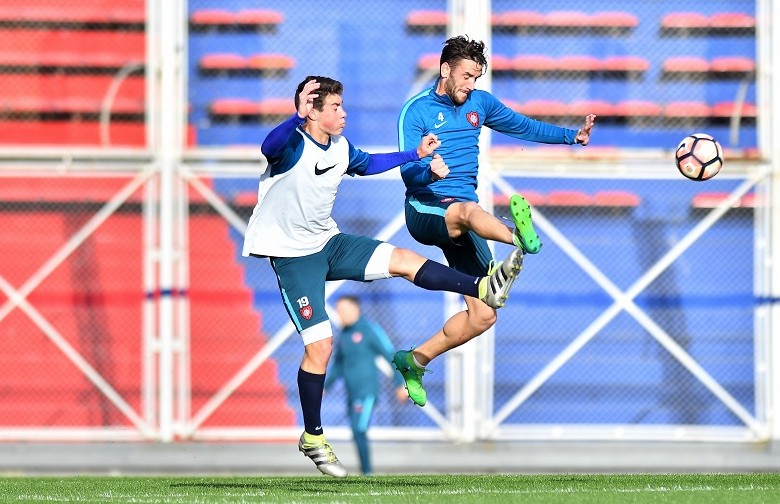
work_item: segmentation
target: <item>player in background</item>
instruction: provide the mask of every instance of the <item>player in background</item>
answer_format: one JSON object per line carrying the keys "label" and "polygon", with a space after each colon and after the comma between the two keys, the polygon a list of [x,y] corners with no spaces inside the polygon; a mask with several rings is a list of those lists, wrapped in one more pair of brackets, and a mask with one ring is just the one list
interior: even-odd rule
{"label": "player in background", "polygon": [[[373,473],[367,433],[380,389],[376,359],[380,357],[392,363],[394,348],[388,336],[381,326],[363,316],[359,299],[354,296],[342,296],[337,301],[335,306],[342,328],[335,341],[333,357],[324,385],[327,391],[337,381],[343,378],[347,396],[347,409],[354,441],[359,457],[362,474],[368,475]],[[401,402],[406,401],[407,395],[400,375],[394,372],[393,377],[396,388],[396,398]]]}
{"label": "player in background", "polygon": [[341,83],[330,78],[309,76],[298,85],[294,99],[297,112],[270,132],[263,142],[261,150],[269,163],[260,179],[257,203],[250,218],[243,248],[242,255],[268,258],[277,278],[283,303],[304,344],[304,352],[297,379],[305,430],[299,440],[299,450],[314,461],[320,471],[335,477],[346,477],[346,471],[325,439],[321,423],[321,407],[325,375],[332,348],[332,328],[325,309],[325,282],[331,280],[369,281],[399,276],[425,289],[450,291],[477,298],[495,308],[503,306],[509,287],[519,271],[519,254],[513,250],[503,264],[491,275],[467,275],[420,256],[412,251],[370,238],[341,233],[331,215],[338,188],[344,175],[371,175],[386,171],[405,162],[418,161],[431,155],[440,144],[433,133],[419,138],[417,147],[401,152],[369,154],[354,147],[341,134],[346,124]]}
{"label": "player in background", "polygon": [[[399,145],[402,150],[427,134],[435,133],[442,144],[431,157],[402,164],[401,172],[406,188],[405,214],[407,227],[412,237],[421,243],[441,247],[450,266],[467,274],[478,275],[490,270],[492,257],[486,239],[514,245],[524,253],[537,254],[542,244],[532,224],[530,207],[522,196],[515,194],[510,199],[510,210],[515,227],[514,231],[478,205],[477,190],[479,137],[482,126],[519,139],[548,144],[588,144],[596,115],[587,115],[583,126],[578,130],[564,128],[534,120],[513,111],[488,92],[475,89],[475,83],[487,67],[484,43],[456,35],[446,41],[440,57],[440,75],[434,85],[413,97],[404,105],[399,118]],[[496,311],[472,297],[465,296],[467,309],[451,317],[436,335],[409,351],[398,351],[394,357],[394,363],[403,376],[411,399],[421,407],[426,403],[427,397],[421,381],[425,368],[435,357],[476,337],[496,323]]]}

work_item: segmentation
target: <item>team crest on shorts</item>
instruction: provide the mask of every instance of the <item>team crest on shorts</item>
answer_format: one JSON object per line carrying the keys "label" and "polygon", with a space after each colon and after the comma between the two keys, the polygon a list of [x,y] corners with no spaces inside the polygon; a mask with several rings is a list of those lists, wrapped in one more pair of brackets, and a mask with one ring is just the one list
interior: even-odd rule
{"label": "team crest on shorts", "polygon": [[471,111],[466,114],[466,117],[469,123],[474,127],[480,126],[479,125],[479,119],[480,121],[479,114],[475,111]]}
{"label": "team crest on shorts", "polygon": [[309,320],[312,318],[313,314],[313,308],[309,305],[299,308],[299,312],[304,319]]}

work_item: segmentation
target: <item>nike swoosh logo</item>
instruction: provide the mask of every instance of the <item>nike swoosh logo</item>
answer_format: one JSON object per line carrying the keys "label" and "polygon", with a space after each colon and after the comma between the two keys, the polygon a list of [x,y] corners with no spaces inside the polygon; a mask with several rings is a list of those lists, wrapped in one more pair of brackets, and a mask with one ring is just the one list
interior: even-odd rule
{"label": "nike swoosh logo", "polygon": [[435,124],[434,125],[434,129],[437,129],[444,125],[447,121],[443,121],[443,122]]}
{"label": "nike swoosh logo", "polygon": [[318,164],[319,163],[315,164],[315,175],[322,175],[326,173],[328,171],[337,166],[337,164],[321,169],[318,168]]}

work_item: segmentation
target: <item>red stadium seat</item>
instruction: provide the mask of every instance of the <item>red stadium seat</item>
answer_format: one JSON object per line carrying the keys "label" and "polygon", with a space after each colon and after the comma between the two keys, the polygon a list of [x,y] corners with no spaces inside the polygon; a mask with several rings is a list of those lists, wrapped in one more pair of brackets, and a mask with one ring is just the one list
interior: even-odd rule
{"label": "red stadium seat", "polygon": [[261,115],[269,115],[273,116],[280,115],[290,115],[296,112],[293,99],[287,98],[269,98],[260,101],[258,105],[258,113]]}
{"label": "red stadium seat", "polygon": [[57,66],[79,68],[87,68],[94,67],[99,69],[120,68],[128,63],[145,61],[146,33],[131,31],[87,30],[36,30],[20,29],[3,31],[3,42],[0,59],[2,65],[10,63],[23,67]]}
{"label": "red stadium seat", "polygon": [[[55,102],[74,99],[79,100],[90,100],[98,105],[94,111],[98,111],[113,80],[111,75],[72,74],[64,73],[0,73],[0,108],[10,112],[48,113],[56,111]],[[142,76],[134,75],[127,78],[118,89],[113,108],[114,112],[131,113],[143,113],[145,90],[145,82]]]}
{"label": "red stadium seat", "polygon": [[590,26],[604,28],[613,28],[624,29],[635,28],[639,23],[638,17],[630,12],[620,11],[610,11],[608,12],[599,12],[591,15],[589,22]]}
{"label": "red stadium seat", "polygon": [[[97,121],[0,121],[0,145],[12,145],[93,146],[101,144],[100,133],[100,127]],[[140,147],[146,145],[146,132],[145,125],[141,122],[133,122],[113,121],[110,125],[111,146],[124,146]]]}
{"label": "red stadium seat", "polygon": [[655,117],[661,115],[661,107],[657,103],[644,100],[626,100],[620,102],[615,105],[615,114],[624,117]]}
{"label": "red stadium seat", "polygon": [[[532,207],[537,207],[545,205],[545,198],[543,194],[532,190],[520,190],[516,192],[522,195]],[[495,193],[493,199],[494,206],[509,206],[509,197],[503,193]],[[255,200],[258,198],[255,194]]]}
{"label": "red stadium seat", "polygon": [[550,11],[545,17],[545,23],[547,27],[566,28],[578,28],[591,26],[591,19],[589,15],[583,12],[577,11]]}
{"label": "red stadium seat", "polygon": [[240,116],[259,115],[259,103],[247,99],[233,98],[216,99],[210,106],[210,112],[215,115],[232,116]]}
{"label": "red stadium seat", "polygon": [[519,105],[517,111],[528,116],[566,116],[568,113],[568,107],[564,102],[555,100],[531,100]]}
{"label": "red stadium seat", "polygon": [[697,29],[708,28],[710,25],[710,19],[703,14],[696,12],[670,12],[663,17],[661,23],[661,27],[665,29]]}
{"label": "red stadium seat", "polygon": [[534,11],[508,11],[494,16],[492,23],[494,27],[501,28],[529,28],[542,27],[546,25],[546,18],[544,14]]}
{"label": "red stadium seat", "polygon": [[515,71],[526,72],[538,72],[551,71],[557,69],[557,61],[552,57],[544,55],[519,55],[512,59],[512,64]]}
{"label": "red stadium seat", "polygon": [[633,192],[625,191],[611,191],[603,190],[595,193],[593,197],[593,204],[597,206],[619,208],[636,207],[640,205],[641,201],[641,197]]}
{"label": "red stadium seat", "polygon": [[712,14],[709,19],[709,26],[714,29],[735,30],[733,29],[751,30],[755,28],[755,17],[749,14],[737,12],[721,12]]}
{"label": "red stadium seat", "polygon": [[601,117],[609,117],[615,115],[615,107],[611,103],[601,100],[578,100],[569,104],[568,109],[568,114],[575,116],[584,116],[590,114],[594,114]]}
{"label": "red stadium seat", "polygon": [[671,57],[665,60],[662,68],[664,73],[706,73],[709,69],[709,63],[704,58],[695,56],[683,56],[679,57]]}
{"label": "red stadium seat", "polygon": [[764,197],[751,192],[746,194],[742,197],[740,202],[740,206],[744,208],[757,208],[762,207],[766,205],[766,201]]}
{"label": "red stadium seat", "polygon": [[249,57],[246,63],[247,68],[255,70],[278,70],[285,71],[294,68],[296,63],[294,58],[287,55],[279,54],[257,54]]}
{"label": "red stadium seat", "polygon": [[591,196],[584,192],[576,190],[555,190],[549,192],[545,200],[547,206],[572,207],[584,207],[593,205],[593,199]]}
{"label": "red stadium seat", "polygon": [[755,62],[753,59],[745,57],[715,57],[710,63],[710,71],[717,73],[751,73],[755,71]]}
{"label": "red stadium seat", "polygon": [[728,198],[729,194],[728,192],[701,192],[693,197],[691,204],[693,208],[706,209],[714,208],[720,204],[723,201]]}
{"label": "red stadium seat", "polygon": [[219,26],[230,25],[234,23],[235,16],[233,12],[225,9],[202,9],[193,12],[190,17],[190,21],[193,25],[208,26]]}
{"label": "red stadium seat", "polygon": [[436,53],[428,53],[420,56],[417,63],[417,67],[419,71],[436,70],[438,71],[439,68],[440,54]]}
{"label": "red stadium seat", "polygon": [[234,23],[239,26],[253,26],[257,27],[270,26],[275,26],[281,24],[284,19],[284,15],[279,11],[267,9],[245,9],[237,12],[234,16]]}
{"label": "red stadium seat", "polygon": [[440,29],[446,27],[448,23],[448,13],[443,10],[418,10],[409,12],[406,19],[406,23],[409,28],[416,29]]}
{"label": "red stadium seat", "polygon": [[0,6],[0,21],[9,22],[55,24],[59,25],[66,24],[102,23],[142,25],[145,19],[145,0],[71,0],[67,2],[58,2],[51,0],[27,0],[17,5],[9,6]]}
{"label": "red stadium seat", "polygon": [[732,102],[718,102],[712,106],[712,116],[715,117],[726,118],[734,116],[735,114],[739,112],[740,116],[744,118],[755,118],[757,114],[757,109],[755,105],[751,103],[744,103],[738,108],[736,103]]}
{"label": "red stadium seat", "polygon": [[202,57],[199,65],[201,70],[208,71],[232,71],[245,69],[247,66],[247,59],[241,55],[226,53],[219,54],[209,54]]}
{"label": "red stadium seat", "polygon": [[577,72],[593,72],[602,70],[603,68],[602,62],[597,58],[590,55],[568,55],[558,58],[557,63],[558,69],[562,71]]}
{"label": "red stadium seat", "polygon": [[674,118],[706,118],[711,116],[712,110],[710,106],[703,102],[691,101],[677,101],[667,103],[662,110],[665,117]]}
{"label": "red stadium seat", "polygon": [[604,59],[602,63],[602,70],[610,72],[642,72],[647,71],[650,65],[647,59],[640,56],[611,56]]}
{"label": "red stadium seat", "polygon": [[493,72],[505,72],[514,70],[514,66],[512,60],[506,56],[493,54],[489,59],[488,63],[491,68]]}

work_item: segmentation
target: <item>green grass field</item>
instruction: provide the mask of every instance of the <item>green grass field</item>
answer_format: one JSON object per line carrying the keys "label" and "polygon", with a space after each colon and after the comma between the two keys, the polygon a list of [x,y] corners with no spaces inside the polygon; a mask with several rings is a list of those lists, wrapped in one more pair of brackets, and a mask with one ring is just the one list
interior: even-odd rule
{"label": "green grass field", "polygon": [[559,475],[403,475],[346,478],[338,480],[323,476],[301,477],[0,477],[0,503],[64,502],[69,503],[362,503],[368,502],[417,503],[444,502],[448,504],[467,503],[497,504],[502,503],[654,503],[665,502],[678,504],[699,503],[775,504],[780,502],[780,473],[766,474],[748,474],[598,475],[563,474]]}

